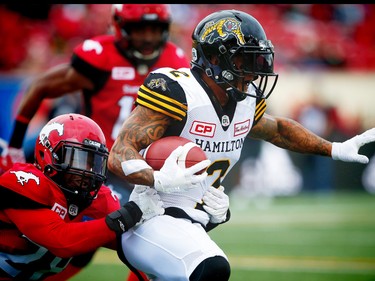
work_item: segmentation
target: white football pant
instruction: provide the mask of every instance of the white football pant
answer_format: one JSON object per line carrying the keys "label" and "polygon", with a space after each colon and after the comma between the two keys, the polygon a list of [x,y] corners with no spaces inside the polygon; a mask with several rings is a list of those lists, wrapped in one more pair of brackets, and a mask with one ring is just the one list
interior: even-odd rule
{"label": "white football pant", "polygon": [[174,218],[168,215],[156,216],[140,225],[133,228],[123,234],[121,242],[123,253],[131,265],[150,276],[154,281],[188,281],[191,274],[200,263],[207,258],[215,256],[221,256],[227,259],[227,256],[209,236],[201,225],[185,219]]}

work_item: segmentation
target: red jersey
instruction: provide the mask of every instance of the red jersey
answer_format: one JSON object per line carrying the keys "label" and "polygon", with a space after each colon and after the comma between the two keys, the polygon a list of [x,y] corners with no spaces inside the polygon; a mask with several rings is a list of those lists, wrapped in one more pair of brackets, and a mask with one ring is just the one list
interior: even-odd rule
{"label": "red jersey", "polygon": [[[90,252],[104,245],[109,245],[115,241],[115,234],[106,226],[105,216],[109,213],[120,208],[118,197],[113,196],[109,188],[102,186],[92,204],[75,216],[69,216],[75,212],[74,206],[68,206],[64,194],[57,185],[32,164],[18,163],[0,177],[0,280],[41,280],[47,276],[60,272],[66,267],[72,257],[78,255]],[[84,221],[84,223],[74,223]]]}
{"label": "red jersey", "polygon": [[113,35],[102,35],[84,41],[74,49],[73,56],[71,64],[77,71],[87,77],[95,84],[95,91],[84,91],[86,110],[85,114],[97,122],[103,131],[107,141],[107,146],[110,150],[124,121],[129,115],[134,106],[134,102],[137,96],[138,89],[150,71],[166,66],[174,68],[186,67],[190,67],[190,63],[183,51],[171,42],[167,42],[159,58],[151,68],[147,69],[137,69],[121,52],[115,45],[115,39]]}

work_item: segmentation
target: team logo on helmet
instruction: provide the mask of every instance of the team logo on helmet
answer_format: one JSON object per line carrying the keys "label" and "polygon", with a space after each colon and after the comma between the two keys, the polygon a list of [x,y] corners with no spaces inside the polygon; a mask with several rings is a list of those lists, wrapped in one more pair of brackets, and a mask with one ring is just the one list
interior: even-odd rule
{"label": "team logo on helmet", "polygon": [[59,136],[62,136],[64,131],[64,124],[62,124],[54,122],[55,123],[48,124],[43,127],[39,135],[39,143],[46,147],[47,148],[51,149],[51,145],[48,138],[49,138],[50,133],[55,130],[58,132]]}
{"label": "team logo on helmet", "polygon": [[211,44],[213,43],[217,35],[224,40],[228,38],[231,35],[236,38],[238,44],[243,45],[245,44],[245,40],[243,32],[241,30],[241,23],[234,18],[226,18],[216,21],[211,21],[205,24],[202,35],[200,37],[200,42],[207,42]]}

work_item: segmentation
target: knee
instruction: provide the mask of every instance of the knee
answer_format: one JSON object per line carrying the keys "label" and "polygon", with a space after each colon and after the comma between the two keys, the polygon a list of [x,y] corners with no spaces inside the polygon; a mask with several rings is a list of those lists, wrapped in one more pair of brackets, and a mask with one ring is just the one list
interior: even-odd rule
{"label": "knee", "polygon": [[220,256],[215,256],[205,260],[200,263],[190,276],[189,281],[225,281],[229,280],[230,274],[231,269],[228,261],[224,257]]}

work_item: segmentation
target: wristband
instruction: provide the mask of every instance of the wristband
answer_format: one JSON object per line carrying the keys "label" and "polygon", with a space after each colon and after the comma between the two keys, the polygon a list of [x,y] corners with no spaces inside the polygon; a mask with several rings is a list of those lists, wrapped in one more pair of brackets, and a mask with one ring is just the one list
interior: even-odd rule
{"label": "wristband", "polygon": [[339,156],[339,147],[340,143],[332,142],[331,154],[331,158],[334,160],[338,160],[340,159]]}
{"label": "wristband", "polygon": [[139,159],[131,159],[133,160],[129,160],[121,162],[121,166],[125,176],[127,176],[136,172],[138,172],[144,169],[152,169],[146,162],[146,161]]}
{"label": "wristband", "polygon": [[18,115],[14,124],[13,132],[9,142],[9,146],[11,147],[18,148],[22,148],[22,144],[28,127],[28,121],[25,117],[19,116]]}
{"label": "wristband", "polygon": [[121,234],[129,229],[134,226],[137,222],[141,220],[143,214],[141,210],[135,202],[129,201],[121,208],[107,215],[105,221],[107,225],[110,229],[114,231],[118,234]]}
{"label": "wristband", "polygon": [[17,115],[15,119],[15,120],[20,122],[24,124],[30,124],[28,123],[32,120],[29,118],[25,117],[21,115]]}

